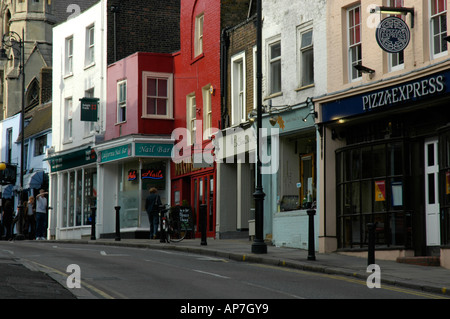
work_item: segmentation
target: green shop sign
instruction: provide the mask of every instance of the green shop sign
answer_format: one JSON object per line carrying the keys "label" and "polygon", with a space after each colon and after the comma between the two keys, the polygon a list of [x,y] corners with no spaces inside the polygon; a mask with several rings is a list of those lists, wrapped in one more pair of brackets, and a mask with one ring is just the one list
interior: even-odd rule
{"label": "green shop sign", "polygon": [[80,118],[82,122],[83,121],[96,122],[98,119],[98,109],[99,99],[97,98],[89,98],[85,97],[85,98],[80,99],[81,107],[81,114]]}
{"label": "green shop sign", "polygon": [[173,146],[172,144],[167,144],[145,143],[136,143],[135,146],[135,156],[156,157],[171,157],[172,150]]}
{"label": "green shop sign", "polygon": [[103,163],[128,157],[131,156],[131,144],[127,144],[125,145],[119,146],[104,150],[101,151],[100,159],[101,163]]}
{"label": "green shop sign", "polygon": [[87,147],[87,148],[73,152],[67,154],[54,156],[47,159],[49,161],[51,172],[55,172],[68,169],[93,163],[95,163],[97,160],[96,152],[91,147]]}

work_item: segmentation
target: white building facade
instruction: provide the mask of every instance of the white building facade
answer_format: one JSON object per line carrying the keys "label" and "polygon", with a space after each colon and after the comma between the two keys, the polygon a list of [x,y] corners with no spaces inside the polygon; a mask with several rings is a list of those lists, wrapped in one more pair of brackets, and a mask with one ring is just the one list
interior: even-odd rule
{"label": "white building facade", "polygon": [[[79,238],[90,235],[93,209],[101,212],[102,194],[97,194],[98,185],[97,157],[93,147],[97,137],[103,133],[105,120],[106,78],[106,1],[100,1],[82,13],[53,28],[53,111],[52,115],[53,131],[53,144],[47,155],[47,159],[50,165],[50,183],[49,192],[51,211],[49,218],[49,235],[58,239]],[[100,213],[96,217],[97,232],[102,233],[102,217]],[[86,105],[85,97],[92,104]]]}
{"label": "white building facade", "polygon": [[[263,102],[267,111],[263,118],[263,128],[279,128],[279,137],[273,136],[268,142],[272,157],[279,155],[278,162],[272,159],[272,163],[279,163],[278,169],[272,169],[273,173],[263,175],[263,185],[266,196],[264,206],[264,232],[266,237],[271,238],[273,245],[308,249],[308,219],[307,210],[318,206],[317,197],[317,175],[316,164],[318,160],[317,143],[320,139],[317,135],[313,102],[314,97],[325,94],[327,90],[327,69],[326,56],[327,52],[326,25],[326,0],[314,1],[310,0],[292,1],[284,0],[280,1],[263,1]],[[315,215],[315,247],[318,248],[319,217]]]}

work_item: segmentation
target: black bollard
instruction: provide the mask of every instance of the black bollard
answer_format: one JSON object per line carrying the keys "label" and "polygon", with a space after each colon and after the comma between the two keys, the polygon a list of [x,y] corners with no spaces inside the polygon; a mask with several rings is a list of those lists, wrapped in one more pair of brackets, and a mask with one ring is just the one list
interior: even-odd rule
{"label": "black bollard", "polygon": [[120,229],[120,206],[115,206],[116,216],[116,224],[115,241],[119,241],[121,240]]}
{"label": "black bollard", "polygon": [[314,209],[310,209],[306,211],[309,217],[309,227],[308,236],[309,234],[308,243],[308,255],[307,260],[316,260],[315,253],[315,247],[314,228],[314,216],[316,212]]}
{"label": "black bollard", "polygon": [[368,265],[376,264],[375,263],[375,224],[373,223],[369,223],[367,224],[368,232]]}
{"label": "black bollard", "polygon": [[97,207],[93,206],[91,208],[91,235],[90,239],[92,240],[96,240],[96,208]]}
{"label": "black bollard", "polygon": [[160,206],[159,208],[160,222],[159,221],[160,229],[160,243],[165,243],[166,241],[166,235],[164,227],[163,219],[164,215],[164,206]]}
{"label": "black bollard", "polygon": [[200,213],[199,219],[201,234],[201,245],[207,245],[207,205],[205,204],[201,204],[199,213]]}

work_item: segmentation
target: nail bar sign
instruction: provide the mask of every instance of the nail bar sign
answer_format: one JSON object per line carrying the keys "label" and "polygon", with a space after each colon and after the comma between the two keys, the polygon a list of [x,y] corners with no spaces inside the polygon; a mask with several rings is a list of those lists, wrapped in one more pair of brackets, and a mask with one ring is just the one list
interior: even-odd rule
{"label": "nail bar sign", "polygon": [[143,169],[141,172],[141,178],[144,179],[161,180],[164,178],[163,171],[160,169]]}

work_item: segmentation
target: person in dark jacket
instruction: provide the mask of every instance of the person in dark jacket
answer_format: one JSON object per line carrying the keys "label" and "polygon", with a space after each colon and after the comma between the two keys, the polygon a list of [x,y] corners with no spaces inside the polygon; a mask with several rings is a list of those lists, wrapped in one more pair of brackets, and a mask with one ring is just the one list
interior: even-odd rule
{"label": "person in dark jacket", "polygon": [[2,219],[3,220],[3,224],[6,229],[6,240],[12,240],[12,233],[13,213],[14,213],[13,206],[11,200],[7,200],[4,207]]}
{"label": "person in dark jacket", "polygon": [[161,200],[159,194],[157,194],[157,189],[153,187],[148,191],[151,193],[147,196],[145,204],[145,208],[147,212],[150,224],[150,239],[152,239],[156,237],[159,221],[159,216],[158,214],[159,210],[159,206],[161,206],[162,205]]}

